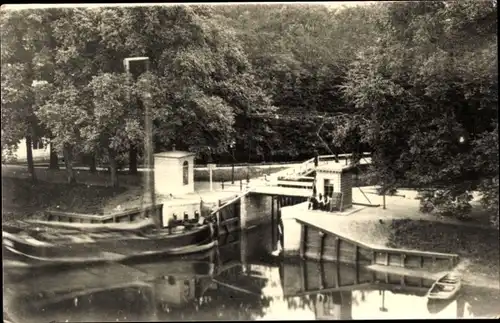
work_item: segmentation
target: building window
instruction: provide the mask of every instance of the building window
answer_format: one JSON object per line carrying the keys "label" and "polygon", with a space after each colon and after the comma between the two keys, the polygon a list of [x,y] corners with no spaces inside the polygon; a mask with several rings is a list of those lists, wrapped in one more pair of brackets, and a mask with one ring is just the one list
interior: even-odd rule
{"label": "building window", "polygon": [[189,166],[188,161],[184,161],[183,166],[183,183],[184,185],[188,185],[189,183]]}

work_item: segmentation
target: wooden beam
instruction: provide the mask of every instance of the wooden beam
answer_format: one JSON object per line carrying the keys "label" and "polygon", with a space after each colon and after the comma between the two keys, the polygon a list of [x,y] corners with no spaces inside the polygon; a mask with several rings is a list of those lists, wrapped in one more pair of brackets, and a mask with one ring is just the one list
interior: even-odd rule
{"label": "wooden beam", "polygon": [[340,288],[341,286],[341,282],[340,267],[340,263],[337,258],[336,275],[335,279],[336,287],[336,288]]}
{"label": "wooden beam", "polygon": [[319,265],[319,286],[320,290],[323,290],[325,287],[325,283],[324,285],[325,280],[324,273],[323,262],[321,262],[317,265]]}
{"label": "wooden beam", "polygon": [[299,253],[301,258],[304,259],[305,257],[306,246],[307,234],[307,226],[303,224],[301,226],[301,235],[300,248]]}
{"label": "wooden beam", "polygon": [[343,201],[344,195],[343,193],[339,193],[341,194],[340,207],[340,212],[344,211],[343,210]]}
{"label": "wooden beam", "polygon": [[299,274],[299,280],[300,292],[306,292],[305,287],[306,283],[305,282],[305,278],[304,261],[300,261],[299,266],[300,271]]}
{"label": "wooden beam", "polygon": [[335,239],[335,246],[336,260],[338,264],[340,260],[340,241],[341,241],[337,236]]}
{"label": "wooden beam", "polygon": [[275,225],[274,206],[275,200],[274,196],[271,196],[271,221],[272,239],[272,243],[273,247],[276,241],[275,238],[276,230],[277,232]]}
{"label": "wooden beam", "polygon": [[307,291],[308,289],[308,280],[306,266],[306,262],[302,261],[301,264],[301,275],[303,283],[304,291]]}
{"label": "wooden beam", "polygon": [[319,241],[318,256],[318,260],[320,260],[321,261],[323,257],[324,247],[325,234],[321,231],[319,231]]}
{"label": "wooden beam", "polygon": [[356,261],[355,266],[355,272],[356,270],[355,277],[355,283],[358,284],[359,284],[359,277],[360,265],[358,261]]}

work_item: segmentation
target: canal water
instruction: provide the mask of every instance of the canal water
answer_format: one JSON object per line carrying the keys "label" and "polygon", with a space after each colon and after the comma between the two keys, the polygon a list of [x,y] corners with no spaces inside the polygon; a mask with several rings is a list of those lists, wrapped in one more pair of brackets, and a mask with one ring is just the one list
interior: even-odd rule
{"label": "canal water", "polygon": [[321,263],[275,257],[270,253],[276,248],[276,236],[269,225],[259,227],[246,233],[221,238],[219,248],[207,253],[183,258],[151,259],[139,263],[105,264],[74,268],[55,268],[48,270],[31,271],[18,269],[4,269],[4,315],[12,322],[26,323],[35,322],[71,322],[205,320],[274,320],[361,319],[461,318],[491,317],[500,313],[500,301],[498,289],[485,289],[464,287],[458,297],[450,302],[428,303],[424,288],[411,287],[394,278],[380,285],[371,278],[377,276],[368,270],[335,263]]}

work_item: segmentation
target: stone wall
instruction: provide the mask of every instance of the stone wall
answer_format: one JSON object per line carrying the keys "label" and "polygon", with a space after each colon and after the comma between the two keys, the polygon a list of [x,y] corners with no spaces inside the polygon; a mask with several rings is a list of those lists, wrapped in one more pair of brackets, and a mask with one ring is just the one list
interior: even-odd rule
{"label": "stone wall", "polygon": [[242,199],[241,226],[243,230],[250,228],[253,226],[271,222],[271,203],[272,199],[271,196],[267,196],[255,194],[250,193]]}
{"label": "stone wall", "polygon": [[283,251],[286,256],[295,256],[299,254],[300,243],[301,239],[301,226],[296,220],[296,218],[300,218],[304,210],[307,210],[307,204],[309,203],[305,202],[300,204],[281,208],[281,217],[283,224],[284,235],[283,244]]}

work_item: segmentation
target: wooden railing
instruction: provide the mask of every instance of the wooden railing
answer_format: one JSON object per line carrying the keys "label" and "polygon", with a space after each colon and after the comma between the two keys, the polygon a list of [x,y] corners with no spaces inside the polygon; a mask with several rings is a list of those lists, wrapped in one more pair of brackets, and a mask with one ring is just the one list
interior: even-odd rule
{"label": "wooden railing", "polygon": [[[312,158],[305,161],[299,165],[294,167],[288,168],[282,171],[273,174],[272,177],[276,178],[283,177],[287,178],[288,177],[295,177],[304,175],[314,170],[315,166],[315,158]],[[324,155],[318,156],[318,166],[324,165],[337,159],[342,160],[348,161],[352,154],[339,154],[337,155]],[[360,155],[364,158],[371,156],[371,153],[365,152]],[[365,160],[364,164],[368,163]]]}
{"label": "wooden railing", "polygon": [[285,180],[278,180],[276,183],[277,186],[282,187],[301,188],[305,188],[310,189],[312,190],[314,183],[312,182],[295,181]]}
{"label": "wooden railing", "polygon": [[85,223],[107,223],[130,222],[134,222],[140,218],[147,217],[155,211],[156,215],[162,218],[163,203],[154,206],[150,205],[142,208],[136,208],[110,214],[102,215],[89,214],[66,212],[54,210],[45,211],[45,220],[50,221]]}

